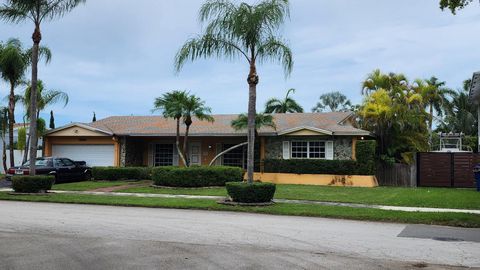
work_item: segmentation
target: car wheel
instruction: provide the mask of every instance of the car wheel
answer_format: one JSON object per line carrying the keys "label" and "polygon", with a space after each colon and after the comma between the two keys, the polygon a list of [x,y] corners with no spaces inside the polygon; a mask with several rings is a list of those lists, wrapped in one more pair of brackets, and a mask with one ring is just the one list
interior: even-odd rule
{"label": "car wheel", "polygon": [[86,181],[90,181],[92,178],[92,173],[88,171],[84,174],[84,180]]}

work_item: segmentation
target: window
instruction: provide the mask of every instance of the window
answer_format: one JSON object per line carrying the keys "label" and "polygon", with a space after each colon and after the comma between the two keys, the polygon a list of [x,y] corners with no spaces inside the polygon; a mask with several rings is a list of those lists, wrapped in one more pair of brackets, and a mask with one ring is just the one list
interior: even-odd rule
{"label": "window", "polygon": [[174,152],[174,145],[172,144],[156,144],[154,150],[154,166],[172,166],[173,164]]}
{"label": "window", "polygon": [[325,159],[325,142],[323,141],[292,141],[291,144],[291,158],[304,159]]}
{"label": "window", "polygon": [[[228,152],[223,155],[223,165],[226,166],[231,166],[244,168],[244,166],[246,163],[246,147],[242,146],[234,149]],[[237,144],[223,144],[222,151],[224,151],[236,145]]]}

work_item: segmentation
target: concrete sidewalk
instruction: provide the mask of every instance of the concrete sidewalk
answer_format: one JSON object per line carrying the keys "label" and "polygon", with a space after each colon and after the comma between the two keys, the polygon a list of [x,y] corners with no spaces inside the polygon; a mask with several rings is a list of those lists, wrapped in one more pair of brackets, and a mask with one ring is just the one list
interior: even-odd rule
{"label": "concrete sidewalk", "polygon": [[[337,206],[357,208],[364,208],[410,212],[426,212],[449,213],[457,213],[480,214],[480,210],[468,209],[435,208],[417,207],[392,206],[352,203],[330,202],[320,201],[298,200],[274,199],[274,202],[280,203],[303,204],[313,204],[331,206]],[[174,198],[197,199],[201,199],[220,200],[226,198],[222,196],[212,196],[190,195],[157,194],[145,193],[120,193],[110,192],[88,191],[67,191],[55,190],[50,193],[65,194],[97,195],[104,196],[118,196],[120,197],[125,196],[151,198]],[[12,192],[12,189],[4,189],[0,189],[0,191]]]}

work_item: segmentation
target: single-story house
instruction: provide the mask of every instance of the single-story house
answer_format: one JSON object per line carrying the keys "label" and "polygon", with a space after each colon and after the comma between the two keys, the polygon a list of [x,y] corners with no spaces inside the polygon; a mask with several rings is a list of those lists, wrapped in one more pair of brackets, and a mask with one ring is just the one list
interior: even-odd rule
{"label": "single-story house", "polygon": [[[89,166],[157,166],[182,165],[179,160],[175,145],[176,120],[166,119],[160,116],[113,116],[90,123],[73,123],[47,132],[44,138],[45,156],[62,156],[77,160],[85,160]],[[332,112],[330,113],[307,113],[273,114],[276,129],[268,127],[258,130],[256,153],[260,159],[354,159],[356,141],[371,134],[367,131],[353,127],[354,115],[349,112]],[[189,159],[192,165],[208,165],[217,154],[235,145],[246,141],[246,130],[236,131],[231,127],[231,123],[238,115],[214,115],[215,122],[200,121],[194,118],[190,130],[188,145],[189,149]],[[227,153],[215,161],[216,165],[246,166],[246,147],[241,147]],[[182,137],[185,129],[182,123],[181,130]]]}

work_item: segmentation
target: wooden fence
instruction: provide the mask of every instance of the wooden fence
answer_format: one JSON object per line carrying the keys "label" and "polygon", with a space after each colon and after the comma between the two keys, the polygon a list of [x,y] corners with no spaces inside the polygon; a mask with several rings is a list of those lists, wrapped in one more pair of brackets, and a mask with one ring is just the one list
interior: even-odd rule
{"label": "wooden fence", "polygon": [[380,186],[388,186],[411,187],[416,187],[416,168],[415,164],[410,165],[398,163],[396,163],[392,165],[387,165],[381,164],[377,166],[377,170],[376,174],[377,180]]}

